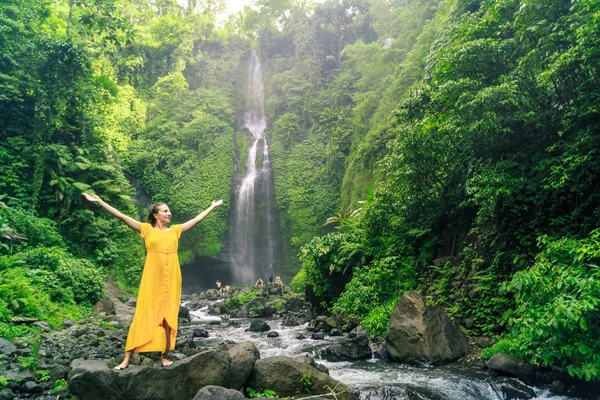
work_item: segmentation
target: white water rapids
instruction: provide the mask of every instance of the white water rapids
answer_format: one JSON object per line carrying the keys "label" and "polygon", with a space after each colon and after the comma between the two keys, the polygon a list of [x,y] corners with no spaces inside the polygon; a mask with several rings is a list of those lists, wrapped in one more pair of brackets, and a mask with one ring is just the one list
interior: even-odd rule
{"label": "white water rapids", "polygon": [[[514,378],[492,377],[485,371],[462,365],[451,365],[439,367],[419,367],[398,363],[393,363],[374,359],[365,361],[347,362],[331,362],[318,359],[319,349],[343,339],[338,337],[327,337],[323,340],[312,340],[305,326],[283,327],[280,319],[270,319],[264,320],[281,336],[274,338],[266,338],[267,333],[245,332],[253,319],[236,319],[240,327],[228,326],[224,323],[219,325],[210,325],[210,321],[222,321],[219,317],[209,315],[206,308],[190,312],[194,326],[198,325],[210,332],[210,337],[194,343],[200,346],[214,348],[225,339],[231,340],[237,343],[250,340],[255,343],[260,352],[261,358],[276,356],[294,357],[300,355],[308,355],[316,358],[318,363],[325,365],[329,370],[332,377],[352,388],[360,391],[362,400],[412,400],[416,399],[431,400],[507,400],[501,390],[501,386],[524,386]],[[536,392],[535,400],[576,400],[576,398],[552,395],[548,390],[534,387],[529,387]],[[300,340],[295,337],[301,333],[309,339]],[[409,394],[403,393],[405,389],[412,389],[416,391]]]}

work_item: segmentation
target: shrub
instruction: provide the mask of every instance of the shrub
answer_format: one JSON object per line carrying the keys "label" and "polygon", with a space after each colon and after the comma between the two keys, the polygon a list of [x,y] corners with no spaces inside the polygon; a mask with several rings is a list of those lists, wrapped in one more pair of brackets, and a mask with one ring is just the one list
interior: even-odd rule
{"label": "shrub", "polygon": [[223,306],[228,309],[236,308],[249,302],[253,299],[260,296],[259,290],[254,289],[246,294],[239,295],[229,299],[224,302]]}
{"label": "shrub", "polygon": [[481,351],[480,356],[481,359],[486,360],[497,354],[502,353],[509,354],[517,356],[512,349],[511,342],[508,340],[504,339],[499,341],[495,344],[490,347],[485,348]]}
{"label": "shrub", "polygon": [[361,324],[368,332],[371,337],[379,335],[385,335],[387,331],[393,310],[398,299],[397,297],[390,300],[384,304],[374,307],[361,322]]}
{"label": "shrub", "polygon": [[64,378],[63,380],[62,378],[55,381],[51,390],[52,394],[53,393],[57,392],[63,389],[68,387],[68,383]]}
{"label": "shrub", "polygon": [[304,293],[305,288],[307,283],[307,277],[305,269],[301,269],[294,277],[291,282],[291,286],[293,294],[294,293]]}
{"label": "shrub", "polygon": [[399,282],[398,275],[402,270],[403,266],[399,262],[398,257],[388,257],[383,259],[377,260],[370,264],[356,269],[355,270],[353,279],[347,284],[345,290],[336,301],[333,307],[333,312],[337,314],[341,314],[348,317],[353,317],[364,318],[372,312],[374,303],[381,305],[393,300],[397,299],[399,291]]}
{"label": "shrub", "polygon": [[27,316],[47,321],[52,327],[59,327],[64,317],[77,320],[89,312],[88,308],[79,307],[71,303],[54,303],[44,287],[39,285],[38,277],[34,271],[22,267],[9,269],[0,272],[0,292],[3,296],[0,300],[0,331],[3,337],[20,336],[22,332],[15,332],[16,327],[10,328],[10,324],[3,325],[2,322],[8,322],[12,316]]}
{"label": "shrub", "polygon": [[4,208],[0,210],[0,214],[5,214],[6,218],[6,222],[13,230],[26,237],[27,241],[23,241],[22,246],[52,246],[65,247],[64,241],[57,229],[56,223],[49,219],[37,217],[30,213],[13,208]]}
{"label": "shrub", "polygon": [[103,276],[88,260],[75,258],[64,250],[56,247],[33,249],[21,254],[21,259],[33,269],[42,270],[36,275],[36,281],[42,284],[51,296],[52,300],[60,302],[73,302],[92,305],[103,297]]}
{"label": "shrub", "polygon": [[506,290],[515,295],[516,308],[509,316],[508,320],[511,330],[508,338],[511,342],[511,352],[531,358],[534,364],[551,365],[558,364],[566,368],[569,373],[588,380],[596,380],[600,378],[600,327],[600,269],[598,265],[600,258],[600,230],[596,229],[585,240],[577,240],[566,238],[555,240],[543,235],[537,240],[543,249],[536,257],[535,264],[528,269],[515,274],[511,282],[506,285]]}
{"label": "shrub", "polygon": [[7,305],[4,313],[6,321],[14,315],[22,315],[34,317],[42,319],[51,312],[53,305],[47,293],[41,291],[32,283],[30,271],[24,268],[13,268],[0,272],[0,293],[2,293],[2,301]]}

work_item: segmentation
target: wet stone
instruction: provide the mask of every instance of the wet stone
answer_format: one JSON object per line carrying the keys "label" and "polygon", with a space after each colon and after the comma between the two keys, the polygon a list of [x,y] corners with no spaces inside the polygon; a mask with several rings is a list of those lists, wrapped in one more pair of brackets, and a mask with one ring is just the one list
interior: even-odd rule
{"label": "wet stone", "polygon": [[43,392],[43,388],[41,385],[36,382],[33,381],[29,381],[24,384],[24,391],[31,393],[39,393]]}
{"label": "wet stone", "polygon": [[7,388],[0,391],[0,400],[10,400],[14,399],[16,395],[15,396],[14,392],[10,389]]}

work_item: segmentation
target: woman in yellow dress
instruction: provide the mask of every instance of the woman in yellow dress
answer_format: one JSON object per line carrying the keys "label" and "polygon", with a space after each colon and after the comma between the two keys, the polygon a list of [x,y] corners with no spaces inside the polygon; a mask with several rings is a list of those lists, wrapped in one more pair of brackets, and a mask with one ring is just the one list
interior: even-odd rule
{"label": "woman in yellow dress", "polygon": [[114,368],[121,371],[129,366],[131,356],[133,352],[162,352],[161,359],[161,366],[166,367],[173,363],[167,359],[168,351],[174,349],[178,324],[178,314],[180,305],[181,289],[181,272],[177,253],[178,247],[178,240],[181,234],[192,228],[221,204],[223,200],[213,201],[211,206],[192,219],[184,223],[167,227],[171,219],[171,213],[167,205],[163,203],[156,203],[150,208],[148,216],[148,223],[142,223],[122,213],[102,200],[99,196],[92,194],[83,194],[88,200],[99,204],[111,214],[124,222],[130,227],[138,232],[144,238],[147,252],[146,259],[139,290],[136,308],[133,321],[129,329],[123,362]]}

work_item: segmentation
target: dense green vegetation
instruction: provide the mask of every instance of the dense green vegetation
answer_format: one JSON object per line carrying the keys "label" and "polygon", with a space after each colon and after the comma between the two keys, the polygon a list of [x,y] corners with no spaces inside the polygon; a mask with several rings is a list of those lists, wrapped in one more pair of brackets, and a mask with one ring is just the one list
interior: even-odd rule
{"label": "dense green vegetation", "polygon": [[[21,334],[9,322],[13,316],[33,316],[57,326],[64,316],[81,317],[100,296],[104,277],[111,275],[122,286],[135,290],[143,261],[143,247],[136,234],[81,197],[82,191],[93,191],[124,212],[143,220],[145,205],[155,200],[169,203],[177,223],[195,215],[216,198],[229,199],[233,173],[233,144],[243,160],[247,143],[238,122],[244,106],[243,89],[249,50],[256,49],[263,67],[277,202],[286,249],[284,275],[298,274],[291,286],[306,293],[316,307],[362,321],[372,334],[384,334],[394,302],[404,290],[420,289],[432,304],[440,304],[471,334],[503,337],[497,347],[540,364],[559,364],[580,377],[597,380],[600,375],[598,254],[600,113],[600,2],[596,0],[401,0],[332,0],[316,3],[286,0],[260,0],[219,27],[215,21],[220,1],[193,2],[106,0],[4,0],[0,9],[0,298],[0,329],[9,335]],[[181,260],[186,263],[198,256],[218,256],[226,227],[227,207],[222,207],[181,242]]]}
{"label": "dense green vegetation", "polygon": [[[597,189],[599,181],[597,156],[599,124],[598,101],[598,24],[600,3],[592,1],[558,2],[528,1],[476,2],[458,1],[438,6],[438,14],[414,32],[414,45],[396,65],[388,86],[392,92],[378,91],[382,103],[372,105],[371,117],[386,109],[384,92],[396,94],[393,116],[379,115],[379,123],[370,122],[368,132],[354,143],[347,160],[341,205],[350,204],[359,212],[337,214],[338,231],[316,238],[303,247],[301,258],[315,302],[337,313],[360,318],[373,334],[385,332],[392,305],[403,290],[418,289],[426,293],[432,304],[441,304],[473,334],[497,334],[506,332],[512,354],[530,357],[535,363],[564,365],[570,373],[589,379],[599,378],[598,335],[594,327],[598,319],[597,234],[587,237],[597,226],[600,207]],[[375,190],[364,204],[356,204],[356,194],[363,180],[372,184]],[[379,58],[371,56],[365,71],[380,71]],[[427,2],[410,2],[419,10],[427,9]]]}
{"label": "dense green vegetation", "polygon": [[[249,43],[215,27],[216,9],[184,9],[172,0],[155,9],[149,2],[110,1],[84,1],[8,0],[0,5],[0,197],[0,330],[5,338],[32,334],[35,341],[36,330],[11,325],[12,317],[25,316],[49,322],[54,327],[61,327],[65,316],[76,320],[88,315],[92,305],[103,296],[104,277],[112,276],[119,285],[135,292],[144,260],[143,245],[137,234],[81,196],[84,191],[94,192],[125,213],[144,221],[147,202],[161,201],[170,203],[176,223],[196,215],[217,198],[229,198],[233,165],[231,153],[236,111],[239,111],[239,91],[245,76],[238,71]],[[219,253],[219,241],[225,229],[226,209],[216,213],[182,242],[182,262],[189,261],[199,254],[214,256]]]}

